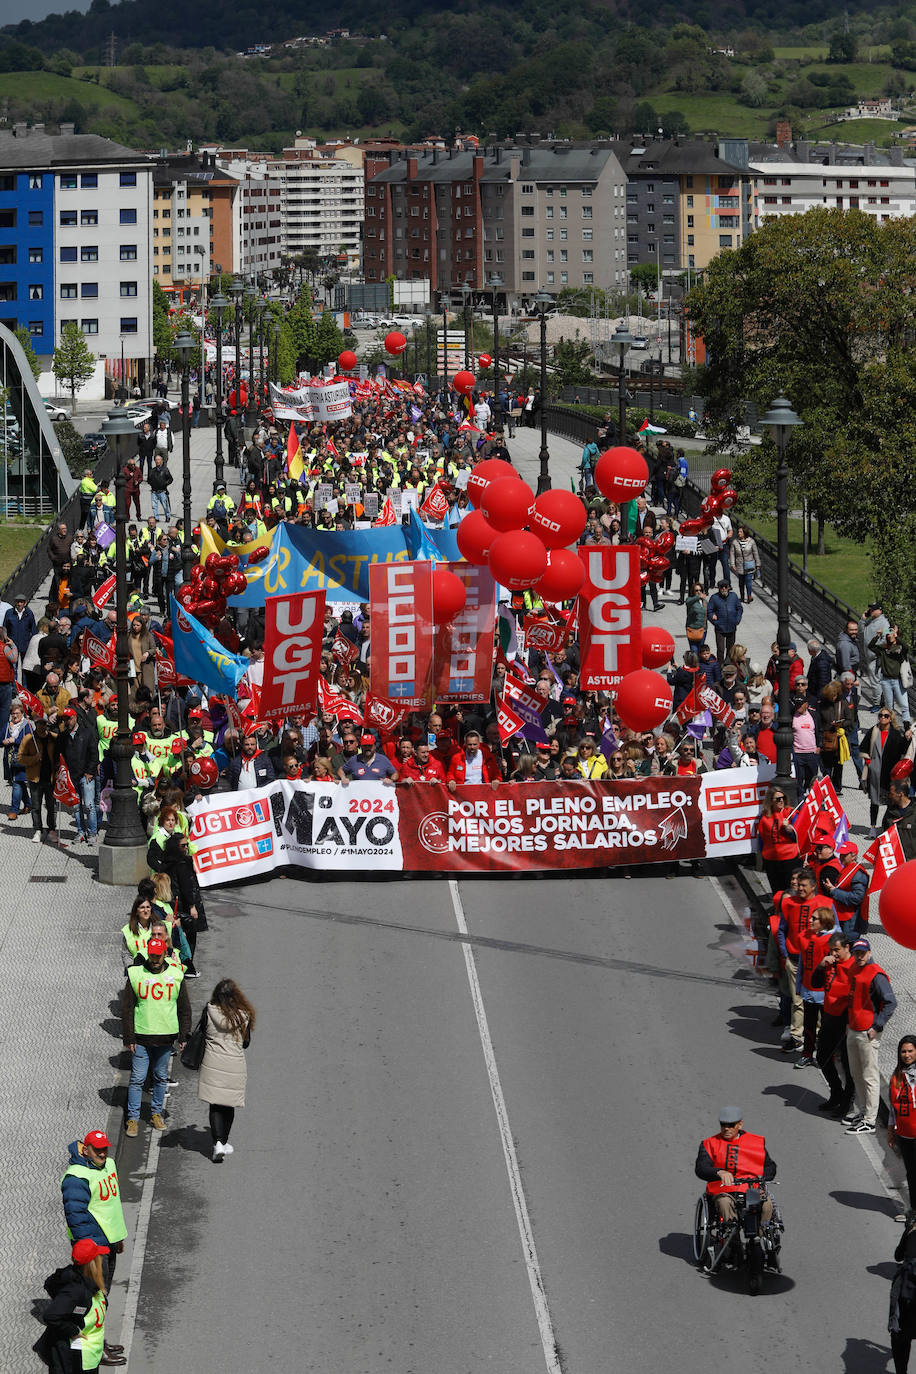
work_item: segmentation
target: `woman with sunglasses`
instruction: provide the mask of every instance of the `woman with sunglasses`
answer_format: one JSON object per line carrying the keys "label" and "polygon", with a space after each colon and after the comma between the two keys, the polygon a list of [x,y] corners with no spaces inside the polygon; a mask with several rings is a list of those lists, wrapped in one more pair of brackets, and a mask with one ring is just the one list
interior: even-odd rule
{"label": "woman with sunglasses", "polygon": [[880,707],[877,721],[865,737],[861,746],[863,769],[861,777],[862,789],[869,795],[871,839],[878,834],[878,815],[880,808],[888,803],[888,789],[892,771],[896,763],[911,751],[911,742],[900,728],[894,713],[887,707]]}
{"label": "woman with sunglasses", "polygon": [[792,810],[782,789],[772,785],[766,794],[758,827],[763,865],[772,893],[789,889],[792,873],[800,864],[800,853],[795,830],[790,823]]}

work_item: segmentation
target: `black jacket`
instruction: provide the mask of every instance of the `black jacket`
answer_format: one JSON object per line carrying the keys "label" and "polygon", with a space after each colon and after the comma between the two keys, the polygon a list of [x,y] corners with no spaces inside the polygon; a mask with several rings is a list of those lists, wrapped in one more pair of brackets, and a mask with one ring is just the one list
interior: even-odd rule
{"label": "black jacket", "polygon": [[163,463],[160,468],[153,462],[148,474],[148,484],[152,492],[160,492],[166,490],[173,480],[172,475],[169,470],[167,464]]}
{"label": "black jacket", "polygon": [[97,731],[84,721],[78,721],[76,732],[60,735],[60,754],[65,759],[72,781],[76,784],[83,775],[96,775],[98,768],[99,760]]}

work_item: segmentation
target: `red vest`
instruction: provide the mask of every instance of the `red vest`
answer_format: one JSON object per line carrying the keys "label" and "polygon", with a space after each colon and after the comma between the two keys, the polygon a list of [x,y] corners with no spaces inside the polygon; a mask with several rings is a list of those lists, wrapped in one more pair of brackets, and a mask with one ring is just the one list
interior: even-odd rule
{"label": "red vest", "polygon": [[825,995],[823,1007],[825,1015],[840,1016],[848,1010],[851,989],[850,982],[855,966],[855,959],[850,955],[846,960],[832,966],[825,980]]}
{"label": "red vest", "polygon": [[831,932],[817,934],[807,933],[800,937],[801,951],[799,962],[802,986],[809,991],[813,990],[811,976],[828,952]]}
{"label": "red vest", "polygon": [[[728,1142],[719,1134],[704,1140],[703,1145],[717,1170],[728,1170],[736,1178],[741,1176],[758,1177],[762,1175],[766,1158],[766,1145],[764,1137],[743,1131],[735,1140]],[[725,1192],[747,1192],[747,1183],[727,1186],[717,1180],[707,1183],[707,1195],[715,1195]]]}
{"label": "red vest", "polygon": [[863,1031],[871,1028],[874,1021],[874,1009],[870,994],[870,986],[876,975],[883,974],[887,976],[882,968],[872,960],[861,970],[855,970],[851,976],[851,996],[849,1008],[849,1027],[854,1030]]}
{"label": "red vest", "polygon": [[910,1088],[905,1077],[896,1070],[891,1077],[889,1085],[889,1099],[895,1114],[895,1130],[898,1135],[908,1139],[916,1139],[916,1092]]}
{"label": "red vest", "polygon": [[781,831],[781,827],[791,813],[787,807],[772,816],[761,815],[758,822],[758,834],[761,844],[761,853],[764,860],[777,861],[793,860],[799,856],[798,846],[794,838],[784,836]]}
{"label": "red vest", "polygon": [[815,893],[804,901],[792,896],[789,892],[783,892],[774,899],[774,903],[780,911],[786,922],[786,947],[790,955],[798,956],[801,951],[800,935],[807,933],[810,927],[812,912],[819,907],[833,907],[832,903],[821,894]]}
{"label": "red vest", "polygon": [[13,663],[7,656],[4,648],[0,648],[0,683],[12,683],[15,679]]}

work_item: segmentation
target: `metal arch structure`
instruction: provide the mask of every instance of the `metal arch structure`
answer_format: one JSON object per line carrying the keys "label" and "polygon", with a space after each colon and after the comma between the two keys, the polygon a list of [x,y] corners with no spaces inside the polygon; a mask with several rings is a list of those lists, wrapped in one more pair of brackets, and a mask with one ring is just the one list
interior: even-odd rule
{"label": "metal arch structure", "polygon": [[70,473],[22,345],[10,329],[0,323],[0,386],[5,394],[5,403],[0,414],[0,519],[9,514],[34,514],[41,518],[46,500],[50,510],[57,511],[63,508],[76,491],[78,481]]}

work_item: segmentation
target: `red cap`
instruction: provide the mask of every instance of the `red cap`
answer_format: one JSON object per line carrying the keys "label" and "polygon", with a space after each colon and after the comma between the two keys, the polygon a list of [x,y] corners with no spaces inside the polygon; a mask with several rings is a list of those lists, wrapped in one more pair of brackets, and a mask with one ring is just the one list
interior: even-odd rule
{"label": "red cap", "polygon": [[537,751],[542,752],[549,752],[551,747],[549,743],[537,742],[536,747]]}
{"label": "red cap", "polygon": [[846,841],[838,846],[837,853],[841,856],[846,856],[852,854],[858,854],[858,849],[856,844],[851,841]]}
{"label": "red cap", "polygon": [[901,780],[908,777],[912,773],[913,767],[913,761],[908,758],[902,758],[892,768],[890,776],[892,780]]}
{"label": "red cap", "polygon": [[159,937],[155,937],[149,940],[147,947],[148,953],[153,956],[164,955],[168,947],[166,941]]}
{"label": "red cap", "polygon": [[183,748],[183,742],[180,737],[176,737],[171,744],[171,753],[177,756],[181,755]]}
{"label": "red cap", "polygon": [[110,1141],[105,1133],[99,1130],[92,1130],[84,1138],[83,1143],[100,1150],[110,1148]]}
{"label": "red cap", "polygon": [[360,745],[375,744],[376,742],[376,738],[372,733],[366,732],[360,736]]}
{"label": "red cap", "polygon": [[64,709],[61,713],[62,717],[66,719],[76,719],[76,711],[70,707]]}
{"label": "red cap", "polygon": [[132,743],[136,746],[141,748],[146,745],[147,740],[146,735],[142,732],[135,732],[132,736]]}
{"label": "red cap", "polygon": [[110,1253],[109,1247],[100,1246],[93,1240],[87,1237],[76,1241],[72,1248],[72,1258],[74,1263],[78,1265],[87,1264],[98,1256]]}
{"label": "red cap", "polygon": [[203,716],[202,710],[198,708],[193,708],[188,713],[188,718],[191,720],[202,720]]}

